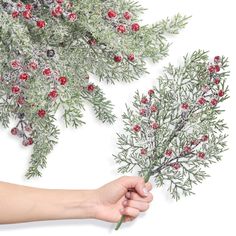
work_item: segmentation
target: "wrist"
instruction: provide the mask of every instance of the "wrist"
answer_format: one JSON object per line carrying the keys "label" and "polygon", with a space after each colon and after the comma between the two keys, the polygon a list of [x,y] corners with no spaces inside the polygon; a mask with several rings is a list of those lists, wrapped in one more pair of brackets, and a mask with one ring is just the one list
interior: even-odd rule
{"label": "wrist", "polygon": [[96,190],[71,190],[70,193],[71,197],[66,198],[65,200],[64,209],[64,217],[62,218],[81,219],[95,219],[98,206],[98,199]]}

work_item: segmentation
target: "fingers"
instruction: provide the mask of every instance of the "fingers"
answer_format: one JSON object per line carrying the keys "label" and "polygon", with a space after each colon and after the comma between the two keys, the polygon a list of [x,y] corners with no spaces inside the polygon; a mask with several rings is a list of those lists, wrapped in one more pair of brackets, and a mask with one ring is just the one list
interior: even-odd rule
{"label": "fingers", "polygon": [[121,214],[129,217],[133,217],[135,218],[139,215],[140,211],[138,209],[130,207],[127,207],[120,210],[120,212]]}
{"label": "fingers", "polygon": [[140,195],[134,192],[127,192],[125,196],[126,196],[127,199],[138,201],[150,203],[153,199],[153,197],[152,193],[149,192],[148,196],[144,197],[140,197]]}
{"label": "fingers", "polygon": [[140,201],[129,200],[125,200],[123,203],[124,207],[129,207],[134,208],[141,212],[143,212],[147,210],[148,210],[149,206],[149,203]]}
{"label": "fingers", "polygon": [[123,176],[125,177],[121,177],[119,180],[123,186],[127,189],[133,188],[140,196],[144,197],[148,195],[148,191],[150,191],[146,188],[151,186],[147,185],[146,187],[146,185],[143,178],[139,177]]}
{"label": "fingers", "polygon": [[[150,192],[152,188],[151,182],[145,183],[143,178],[139,177],[134,177],[124,176],[126,177],[122,177],[118,180],[121,185],[127,190],[126,195],[125,193],[126,200],[122,203],[123,207],[120,211],[121,214],[126,216],[124,221],[131,221],[136,218],[139,214],[141,212],[147,211],[149,207],[149,203],[153,200],[153,196]],[[127,191],[130,190],[132,191]]]}
{"label": "fingers", "polygon": [[124,208],[120,210],[120,212],[121,214],[126,216],[125,218],[125,222],[131,221],[135,219],[139,214],[140,212],[144,212],[149,209],[149,204],[150,203],[146,202],[131,200],[125,200],[123,203]]}
{"label": "fingers", "polygon": [[145,183],[145,186],[148,191],[151,191],[152,189],[152,185],[149,181],[148,183]]}
{"label": "fingers", "polygon": [[125,222],[127,222],[131,221],[135,219],[135,217],[131,217],[127,216],[125,218]]}

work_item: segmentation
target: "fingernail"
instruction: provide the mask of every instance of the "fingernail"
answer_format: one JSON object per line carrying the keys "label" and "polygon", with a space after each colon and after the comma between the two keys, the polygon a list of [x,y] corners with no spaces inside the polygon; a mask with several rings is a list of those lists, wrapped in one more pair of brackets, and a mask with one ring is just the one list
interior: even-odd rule
{"label": "fingernail", "polygon": [[131,197],[131,193],[129,192],[127,192],[126,195],[127,198],[130,198]]}
{"label": "fingernail", "polygon": [[143,188],[144,195],[147,196],[148,194],[148,190],[145,188]]}
{"label": "fingernail", "polygon": [[121,210],[120,208],[120,213],[123,213],[124,212],[124,208],[122,208]]}

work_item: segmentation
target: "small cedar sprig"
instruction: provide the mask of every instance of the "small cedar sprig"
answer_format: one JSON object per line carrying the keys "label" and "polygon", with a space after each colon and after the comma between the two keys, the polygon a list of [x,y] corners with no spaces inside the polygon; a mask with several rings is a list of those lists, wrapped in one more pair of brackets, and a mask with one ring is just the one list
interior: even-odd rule
{"label": "small cedar sprig", "polygon": [[[153,176],[157,186],[169,185],[168,190],[173,198],[177,200],[183,195],[186,196],[192,194],[192,188],[194,184],[200,183],[208,176],[204,169],[217,161],[221,159],[222,152],[226,150],[226,139],[227,135],[224,132],[226,125],[220,115],[222,112],[219,105],[228,98],[228,87],[226,84],[226,80],[229,74],[226,70],[228,63],[227,58],[217,56],[210,63],[206,52],[198,50],[191,55],[184,56],[184,64],[178,67],[171,65],[165,68],[163,75],[158,78],[158,86],[149,90],[147,94],[142,95],[137,91],[134,98],[133,107],[131,108],[127,106],[127,111],[123,114],[124,128],[125,132],[118,135],[118,145],[119,151],[115,158],[116,162],[121,165],[118,171],[122,173],[130,172],[133,170],[138,170],[139,175],[144,177],[147,182]],[[124,219],[124,216],[115,228],[118,229]]]}

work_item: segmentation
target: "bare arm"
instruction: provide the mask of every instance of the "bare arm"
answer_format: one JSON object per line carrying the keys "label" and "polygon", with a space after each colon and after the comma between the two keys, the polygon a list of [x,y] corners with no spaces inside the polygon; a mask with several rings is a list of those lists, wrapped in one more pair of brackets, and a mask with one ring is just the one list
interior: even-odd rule
{"label": "bare arm", "polygon": [[[142,178],[136,177],[122,177],[105,185],[100,188],[93,190],[74,190],[52,189],[46,189],[36,188],[2,182],[0,182],[0,224],[18,223],[22,222],[48,220],[69,219],[81,219],[90,218],[114,222],[118,221],[121,215],[122,214],[127,215],[127,221],[136,218],[141,211],[146,211],[152,199],[152,195],[147,191],[151,190],[151,184],[149,183],[145,184]],[[129,189],[133,189],[132,193],[128,192]]]}

